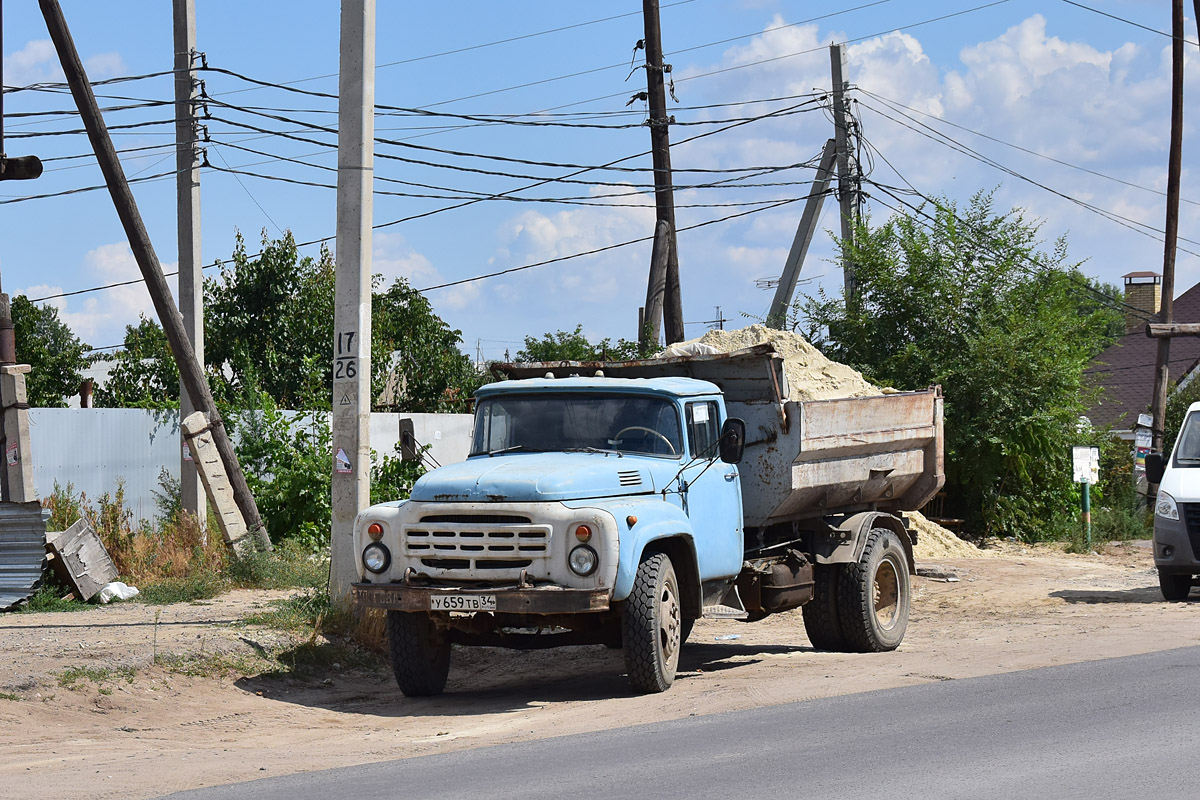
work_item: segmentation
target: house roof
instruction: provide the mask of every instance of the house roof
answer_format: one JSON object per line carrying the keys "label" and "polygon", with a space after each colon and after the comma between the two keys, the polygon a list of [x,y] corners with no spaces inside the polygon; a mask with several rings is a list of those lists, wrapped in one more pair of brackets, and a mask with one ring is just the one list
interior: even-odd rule
{"label": "house roof", "polygon": [[[1110,426],[1117,430],[1132,428],[1138,414],[1148,411],[1150,407],[1158,340],[1150,338],[1140,328],[1127,334],[1097,356],[1085,370],[1085,381],[1101,390],[1100,400],[1085,414],[1096,427]],[[1176,382],[1193,370],[1200,361],[1200,337],[1176,337],[1170,341],[1169,379]],[[1178,322],[1200,322],[1200,283],[1174,299],[1172,318]]]}

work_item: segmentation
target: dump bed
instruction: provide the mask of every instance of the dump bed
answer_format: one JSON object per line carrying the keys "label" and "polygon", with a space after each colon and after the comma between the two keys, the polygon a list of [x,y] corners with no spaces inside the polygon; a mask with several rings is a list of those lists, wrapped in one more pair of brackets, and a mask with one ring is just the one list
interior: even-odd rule
{"label": "dump bed", "polygon": [[782,357],[767,343],[729,353],[686,356],[623,362],[554,362],[495,365],[495,372],[513,378],[577,375],[640,378],[683,376],[710,381],[722,389],[729,415],[742,418],[747,424],[746,452],[740,467],[745,526],[750,530],[777,523],[869,509],[895,511],[920,509],[943,485],[943,403],[940,388],[868,397],[791,401]]}

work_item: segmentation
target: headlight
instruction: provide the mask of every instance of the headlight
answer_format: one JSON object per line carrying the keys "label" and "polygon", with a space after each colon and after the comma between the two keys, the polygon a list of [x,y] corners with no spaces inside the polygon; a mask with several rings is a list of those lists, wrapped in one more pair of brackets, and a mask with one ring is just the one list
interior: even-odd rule
{"label": "headlight", "polygon": [[385,572],[390,565],[391,558],[389,550],[383,545],[379,543],[374,543],[369,545],[363,550],[362,557],[362,561],[366,569],[371,572],[377,574]]}
{"label": "headlight", "polygon": [[1172,520],[1179,520],[1179,515],[1177,505],[1174,499],[1167,493],[1159,491],[1155,505],[1155,515],[1162,518]]}
{"label": "headlight", "polygon": [[587,576],[591,574],[596,570],[598,563],[598,557],[596,552],[592,548],[580,545],[570,551],[568,559],[569,566],[572,571],[578,575],[583,576]]}

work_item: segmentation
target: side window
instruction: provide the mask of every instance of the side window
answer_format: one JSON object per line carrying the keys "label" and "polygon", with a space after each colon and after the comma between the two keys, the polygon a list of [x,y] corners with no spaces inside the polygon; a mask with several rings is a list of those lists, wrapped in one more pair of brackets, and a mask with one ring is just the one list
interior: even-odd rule
{"label": "side window", "polygon": [[691,457],[716,458],[717,452],[716,443],[719,437],[718,407],[716,401],[688,402],[685,411]]}

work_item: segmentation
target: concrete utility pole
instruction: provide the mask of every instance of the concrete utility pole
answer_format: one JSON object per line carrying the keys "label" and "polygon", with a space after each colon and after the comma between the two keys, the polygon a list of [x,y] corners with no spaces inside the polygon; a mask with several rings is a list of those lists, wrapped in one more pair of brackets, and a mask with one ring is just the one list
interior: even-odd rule
{"label": "concrete utility pole", "polygon": [[38,0],[65,75],[125,232],[187,389],[200,411],[207,416],[215,445],[228,473],[236,501],[248,529],[257,538],[260,549],[271,550],[271,544],[220,415],[216,408],[203,371],[184,329],[181,318],[146,230],[60,7],[58,0]]}
{"label": "concrete utility pole", "polygon": [[375,38],[375,0],[342,0],[339,81],[339,110],[333,404],[332,524],[330,594],[334,603],[345,602],[356,573],[352,540],[355,515],[369,504],[370,459],[371,293]]}
{"label": "concrete utility pole", "polygon": [[666,222],[669,227],[670,246],[667,257],[664,298],[662,303],[665,340],[668,345],[684,339],[684,331],[676,231],[668,128],[673,119],[667,115],[664,74],[671,66],[663,64],[658,0],[643,0],[648,97],[657,216],[659,224]]}
{"label": "concrete utility pole", "polygon": [[[841,239],[848,245],[854,243],[859,191],[856,165],[850,149],[850,132],[852,121],[845,99],[844,62],[844,45],[836,44],[830,47],[833,99],[833,108],[838,176],[838,193],[841,221]],[[857,289],[854,266],[847,256],[843,254],[842,261],[844,277],[844,293],[849,310]]]}
{"label": "concrete utility pole", "polygon": [[787,310],[791,304],[799,274],[814,234],[833,171],[836,154],[836,142],[832,139],[826,142],[813,185],[807,200],[778,286],[767,317],[767,326],[782,330],[786,322]]}
{"label": "concrete utility pole", "polygon": [[[196,41],[194,0],[173,0],[173,39],[174,47],[177,191],[178,289],[179,304],[184,329],[200,364],[204,364],[204,328],[200,209],[200,167],[197,150],[198,128],[196,113],[198,98],[198,82],[193,63]],[[180,378],[181,505],[183,510],[194,516],[201,531],[206,530],[207,508],[204,491],[194,458],[183,432],[182,422],[198,409]]]}
{"label": "concrete utility pole", "polygon": [[[1183,0],[1172,0],[1172,76],[1171,117],[1162,288],[1162,302],[1159,319],[1160,323],[1168,324],[1172,323],[1173,303],[1173,289],[1178,229],[1183,121],[1184,48],[1184,23]],[[1169,376],[1170,336],[1158,337],[1154,389],[1151,402],[1152,425],[1152,450],[1162,452],[1164,445],[1164,425]]]}

